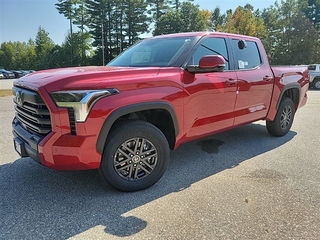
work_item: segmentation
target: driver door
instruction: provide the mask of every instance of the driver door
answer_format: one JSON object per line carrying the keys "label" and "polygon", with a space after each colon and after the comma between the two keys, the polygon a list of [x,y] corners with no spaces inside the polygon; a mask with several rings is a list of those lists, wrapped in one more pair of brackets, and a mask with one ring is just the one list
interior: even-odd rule
{"label": "driver door", "polygon": [[234,118],[233,113],[236,99],[237,81],[237,76],[234,70],[230,68],[229,60],[230,58],[227,49],[226,39],[221,37],[208,37],[201,40],[187,65],[199,65],[199,61],[203,56],[210,55],[221,55],[226,61],[225,71],[221,72],[194,73],[184,72],[184,86],[188,95],[185,99],[184,110],[184,114],[186,134],[187,138],[195,138],[228,128],[233,126]]}

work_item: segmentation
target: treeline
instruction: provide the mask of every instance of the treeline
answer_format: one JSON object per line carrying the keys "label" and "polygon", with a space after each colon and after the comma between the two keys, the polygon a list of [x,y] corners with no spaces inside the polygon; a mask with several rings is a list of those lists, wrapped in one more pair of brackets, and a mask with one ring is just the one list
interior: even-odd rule
{"label": "treeline", "polygon": [[58,12],[63,15],[69,20],[70,28],[64,41],[60,46],[54,43],[45,29],[39,27],[35,40],[31,39],[27,42],[5,42],[0,44],[0,67],[8,69],[42,69],[86,65],[104,65],[116,56],[123,50],[145,36],[190,31],[220,31],[255,36],[261,38],[265,46],[272,64],[282,65],[305,64],[320,62],[319,50],[320,46],[320,0],[282,0],[265,9],[256,9],[251,5],[239,6],[234,10],[229,10],[224,13],[217,7],[212,10],[204,10],[190,0],[183,1],[179,0],[58,0],[55,6]]}

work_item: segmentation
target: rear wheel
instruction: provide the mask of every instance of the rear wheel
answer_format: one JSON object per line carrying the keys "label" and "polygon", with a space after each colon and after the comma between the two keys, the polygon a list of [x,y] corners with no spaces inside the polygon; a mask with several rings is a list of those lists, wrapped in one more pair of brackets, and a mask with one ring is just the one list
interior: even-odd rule
{"label": "rear wheel", "polygon": [[273,121],[266,121],[267,130],[271,135],[278,136],[283,136],[288,133],[292,125],[294,119],[295,109],[293,101],[290,98],[286,97],[282,99],[275,118]]}
{"label": "rear wheel", "polygon": [[104,179],[114,187],[122,191],[135,191],[144,189],[149,187],[156,183],[162,176],[166,170],[169,159],[169,146],[167,140],[161,131],[153,125],[147,122],[141,121],[126,121],[115,127],[115,128],[110,134],[106,143],[99,172]]}
{"label": "rear wheel", "polygon": [[320,90],[320,79],[315,79],[313,82],[313,88],[319,90]]}

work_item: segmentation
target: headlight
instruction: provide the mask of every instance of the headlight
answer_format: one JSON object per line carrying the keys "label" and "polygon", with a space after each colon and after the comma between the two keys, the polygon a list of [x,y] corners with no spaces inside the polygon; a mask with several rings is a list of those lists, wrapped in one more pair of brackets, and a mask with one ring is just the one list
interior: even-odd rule
{"label": "headlight", "polygon": [[84,90],[64,91],[60,91],[51,93],[50,95],[53,100],[56,104],[56,105],[60,107],[71,108],[74,110],[75,117],[77,122],[84,122],[92,107],[96,101],[104,97],[119,93],[118,89],[106,89],[102,90]]}

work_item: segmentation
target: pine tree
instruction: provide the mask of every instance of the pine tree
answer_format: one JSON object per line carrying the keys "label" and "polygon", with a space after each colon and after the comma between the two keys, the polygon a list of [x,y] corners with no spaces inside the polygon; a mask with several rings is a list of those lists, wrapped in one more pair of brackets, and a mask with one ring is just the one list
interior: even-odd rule
{"label": "pine tree", "polygon": [[45,69],[50,68],[50,57],[51,51],[54,47],[55,45],[51,38],[49,37],[49,33],[46,31],[40,26],[37,33],[35,40],[35,45],[36,59],[37,69]]}
{"label": "pine tree", "polygon": [[[70,27],[70,33],[72,37],[73,29],[73,22],[77,14],[77,10],[79,5],[84,0],[58,0],[59,3],[55,4],[56,7],[59,13],[64,15],[69,21]],[[70,65],[73,66],[73,47],[71,44],[70,51]]]}
{"label": "pine tree", "polygon": [[147,23],[149,19],[147,16],[147,6],[148,6],[145,0],[125,0],[124,11],[125,15],[124,22],[126,26],[125,30],[127,34],[126,35],[128,41],[128,45],[132,45],[133,44],[138,40],[140,39],[139,36],[140,35],[147,32],[148,28],[148,24]]}

